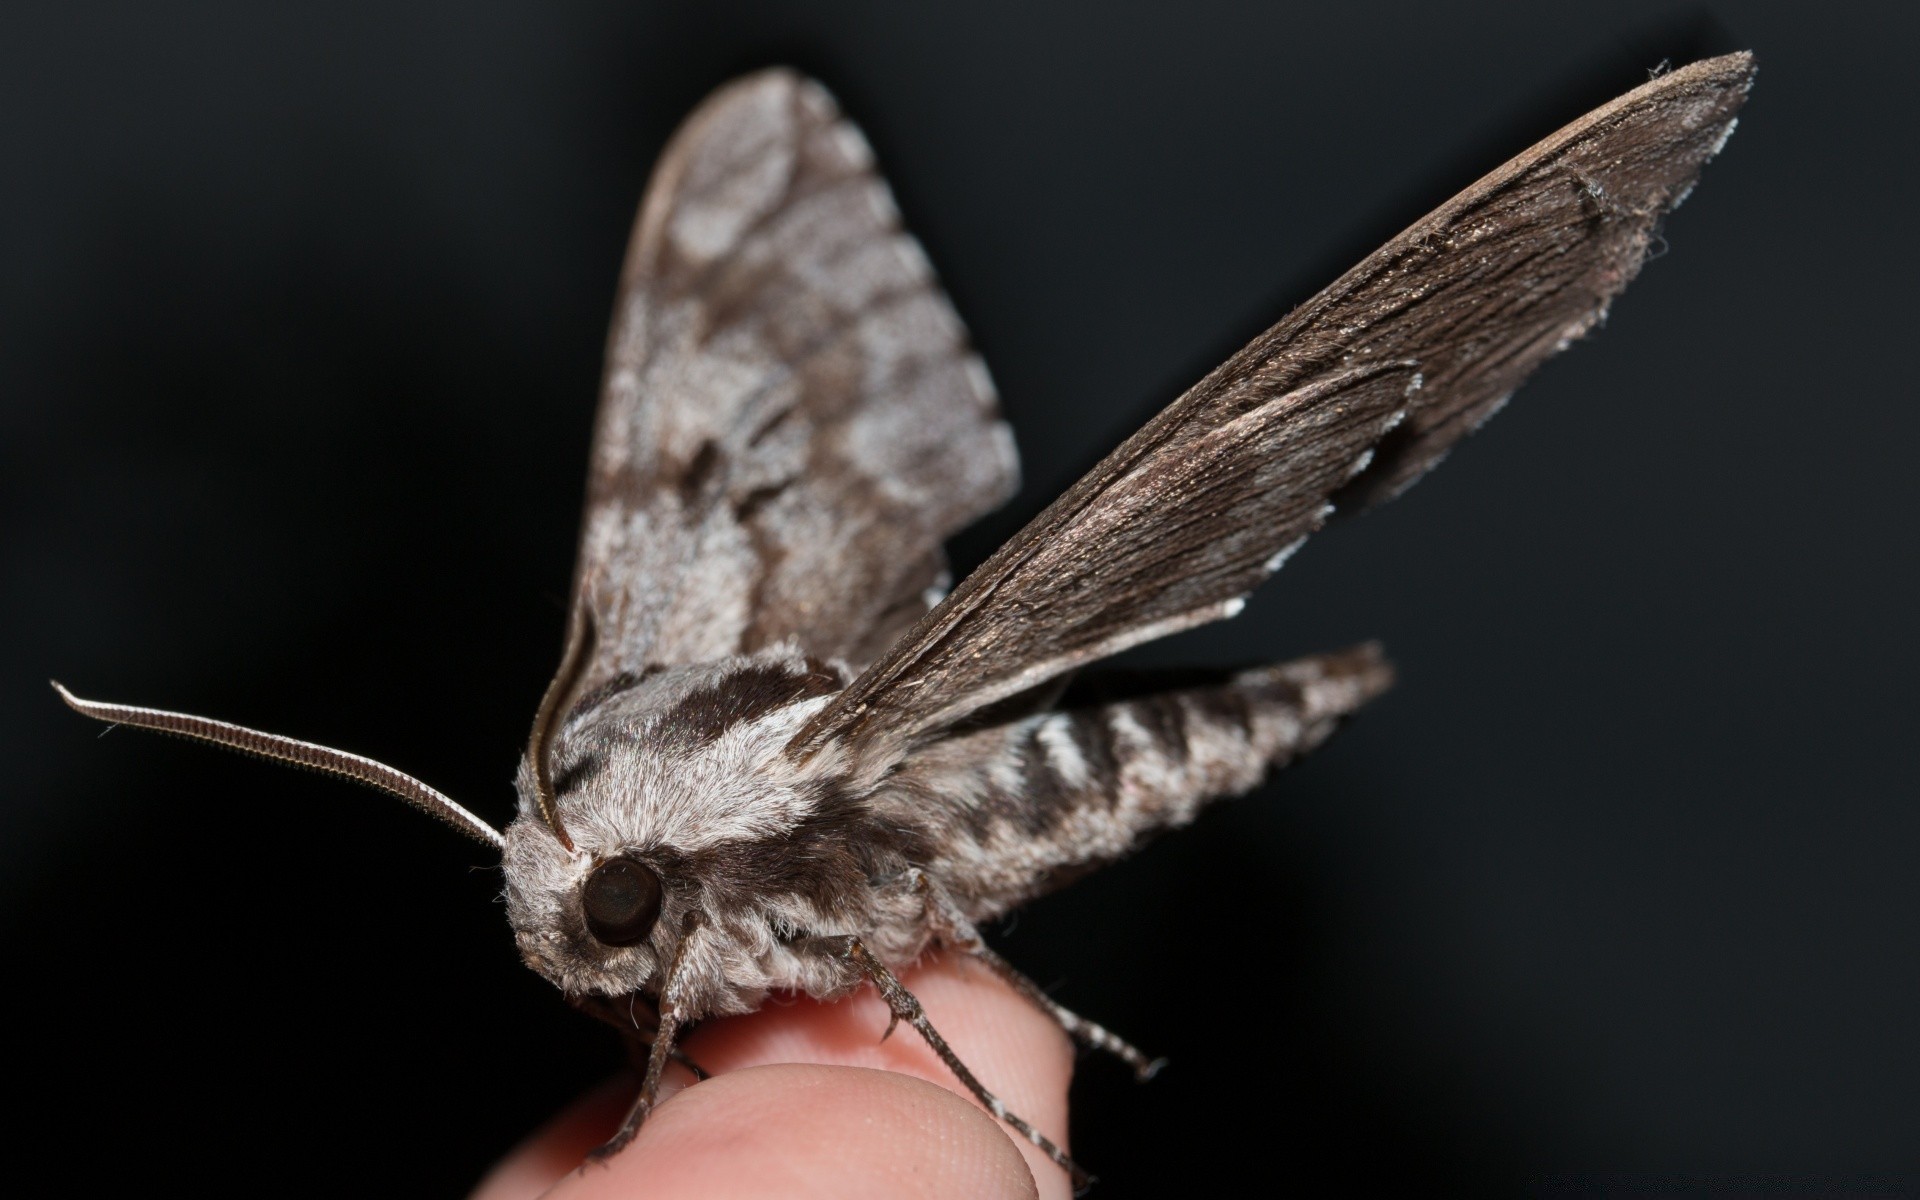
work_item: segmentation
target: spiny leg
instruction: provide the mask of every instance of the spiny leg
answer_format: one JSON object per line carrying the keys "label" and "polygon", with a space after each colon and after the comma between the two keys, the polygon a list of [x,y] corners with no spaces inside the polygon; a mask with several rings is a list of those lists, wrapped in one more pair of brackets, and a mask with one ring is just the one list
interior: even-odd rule
{"label": "spiny leg", "polygon": [[1088,1047],[1114,1055],[1127,1064],[1141,1083],[1151,1079],[1167,1064],[1164,1058],[1150,1058],[1139,1049],[1099,1024],[1085,1018],[1057,1003],[1035,982],[986,945],[976,927],[962,915],[928,875],[915,869],[913,885],[925,896],[929,914],[943,944],[963,952],[983,962],[1026,999],[1054,1020],[1071,1038]]}
{"label": "spiny leg", "polygon": [[687,947],[696,930],[691,925],[683,935],[668,968],[657,1007],[658,1022],[654,1034],[640,1091],[619,1130],[607,1143],[590,1151],[588,1161],[604,1163],[632,1141],[655,1105],[660,1082],[672,1054],[681,1023],[678,989]]}
{"label": "spiny leg", "polygon": [[1150,1058],[1139,1049],[1101,1025],[1083,1017],[1054,1001],[1041,987],[977,938],[975,945],[958,947],[989,966],[1026,999],[1055,1020],[1068,1035],[1083,1045],[1114,1055],[1130,1066],[1137,1082],[1145,1082],[1153,1078],[1167,1063],[1164,1057]]}
{"label": "spiny leg", "polygon": [[994,1116],[1016,1130],[1070,1175],[1077,1190],[1091,1184],[1093,1178],[1075,1163],[1060,1147],[1011,1110],[979,1081],[934,1028],[917,998],[853,935],[825,938],[817,941],[861,969],[888,1005],[890,1016],[889,1030],[902,1019],[913,1027],[960,1082]]}

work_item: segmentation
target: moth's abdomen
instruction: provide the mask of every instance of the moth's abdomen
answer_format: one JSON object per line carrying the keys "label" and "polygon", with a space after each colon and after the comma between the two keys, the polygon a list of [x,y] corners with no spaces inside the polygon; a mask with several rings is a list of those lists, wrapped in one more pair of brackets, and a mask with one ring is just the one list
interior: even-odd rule
{"label": "moth's abdomen", "polygon": [[1391,671],[1374,645],[1234,674],[1201,686],[1162,685],[1123,699],[1084,704],[945,739],[912,758],[882,803],[897,803],[941,824],[939,857],[925,866],[976,920],[985,920],[1125,854],[1156,833],[1188,823],[1211,800],[1249,791],[1275,769],[1324,741],[1344,717],[1391,685]]}

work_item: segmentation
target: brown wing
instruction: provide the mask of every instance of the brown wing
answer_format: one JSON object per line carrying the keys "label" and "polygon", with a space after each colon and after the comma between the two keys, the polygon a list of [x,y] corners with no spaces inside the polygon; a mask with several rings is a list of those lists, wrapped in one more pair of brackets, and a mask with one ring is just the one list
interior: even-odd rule
{"label": "brown wing", "polygon": [[[1169,632],[1227,616],[1298,540],[1317,527],[1330,500],[1360,508],[1402,490],[1498,406],[1538,364],[1598,324],[1612,298],[1639,272],[1658,218],[1685,197],[1702,166],[1726,140],[1752,79],[1751,56],[1736,53],[1668,73],[1578,120],[1487,176],[1407,230],[1217,368],[1110,455],[983,565],[808,725],[789,749],[806,754],[832,739],[910,738],[1057,673]],[[1422,379],[1397,423],[1397,390],[1416,369]]]}
{"label": "brown wing", "polygon": [[927,611],[929,589],[945,585],[941,541],[1004,500],[1016,486],[1017,461],[1010,432],[997,417],[991,384],[916,242],[906,232],[865,141],[817,84],[775,69],[738,80],[708,99],[677,132],[654,173],[631,241],[613,321],[590,472],[575,599],[594,617],[595,649],[580,686],[624,670],[713,659],[795,636],[810,653],[864,664]]}

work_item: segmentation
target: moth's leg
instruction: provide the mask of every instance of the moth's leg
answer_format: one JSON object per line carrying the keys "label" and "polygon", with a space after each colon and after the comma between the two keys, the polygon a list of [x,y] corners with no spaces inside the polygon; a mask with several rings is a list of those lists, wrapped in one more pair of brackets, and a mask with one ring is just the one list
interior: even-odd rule
{"label": "moth's leg", "polygon": [[1012,1127],[1070,1175],[1077,1190],[1094,1182],[1060,1147],[1011,1110],[978,1080],[930,1023],[920,1002],[855,936],[809,938],[814,947],[852,963],[867,977],[888,1005],[890,1016],[888,1032],[902,1019],[912,1026],[974,1097],[995,1117]]}
{"label": "moth's leg", "polygon": [[[568,998],[574,1008],[611,1026],[620,1034],[635,1069],[643,1071],[650,1055],[653,1042],[651,1031],[641,1023],[636,1007],[642,1003],[655,1028],[659,1018],[650,1000],[639,994],[622,997],[590,995]],[[707,1072],[681,1050],[675,1048],[670,1051],[671,1060],[688,1070],[698,1082],[711,1078],[711,1073]]]}
{"label": "moth's leg", "polygon": [[670,1060],[682,1021],[680,988],[687,948],[699,928],[691,924],[682,937],[667,971],[657,1009],[658,1021],[651,1044],[640,1090],[619,1131],[605,1144],[589,1152],[588,1161],[603,1163],[631,1142],[655,1105],[660,1082],[667,1064]]}
{"label": "moth's leg", "polygon": [[1099,1024],[1083,1017],[1057,1003],[1034,982],[990,948],[982,944],[966,951],[989,966],[1026,999],[1055,1020],[1069,1036],[1084,1045],[1110,1054],[1120,1059],[1131,1068],[1137,1081],[1145,1082],[1153,1078],[1167,1063],[1164,1057],[1149,1058],[1145,1053]]}
{"label": "moth's leg", "polygon": [[913,886],[926,898],[928,916],[942,944],[970,955],[987,965],[1027,1000],[1049,1016],[1076,1042],[1119,1058],[1132,1069],[1138,1082],[1150,1080],[1166,1063],[1165,1058],[1151,1058],[1119,1036],[1057,1003],[1036,983],[987,945],[978,931],[932,878],[916,867],[908,872]]}

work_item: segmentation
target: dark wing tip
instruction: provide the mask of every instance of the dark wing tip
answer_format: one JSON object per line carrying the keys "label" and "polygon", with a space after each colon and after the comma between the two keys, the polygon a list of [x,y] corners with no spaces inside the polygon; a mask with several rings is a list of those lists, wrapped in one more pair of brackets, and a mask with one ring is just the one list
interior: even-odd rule
{"label": "dark wing tip", "polygon": [[[1335,293],[1388,283],[1401,255],[1435,240],[1452,237],[1491,209],[1507,209],[1510,229],[1526,229],[1563,264],[1532,272],[1514,255],[1515,273],[1500,286],[1527,300],[1511,327],[1488,325],[1476,335],[1483,344],[1464,355],[1431,345],[1417,351],[1428,384],[1404,425],[1383,441],[1369,468],[1335,496],[1337,508],[1351,514],[1398,496],[1440,461],[1451,447],[1493,415],[1539,364],[1601,325],[1614,299],[1641,270],[1662,218],[1689,195],[1702,169],[1730,136],[1755,74],[1753,55],[1743,51],[1700,61],[1662,74],[1570,123],[1504,164],[1418,222],[1329,290]],[[1520,334],[1503,348],[1493,343]],[[1488,312],[1513,311],[1490,305]]]}
{"label": "dark wing tip", "polygon": [[1757,71],[1757,63],[1753,51],[1743,50],[1693,62],[1686,65],[1657,73],[1643,84],[1595,110],[1592,115],[1597,117],[1610,112],[1636,107],[1651,98],[1677,92],[1695,91],[1737,93],[1744,95],[1750,88]]}
{"label": "dark wing tip", "polygon": [[[1643,108],[1677,95],[1693,94],[1718,97],[1712,109],[1699,114],[1705,124],[1727,123],[1734,118],[1751,88],[1757,72],[1757,63],[1751,51],[1740,51],[1695,62],[1659,75],[1597,111],[1594,116]],[[1712,158],[1719,148],[1717,142],[1701,161]]]}
{"label": "dark wing tip", "polygon": [[1698,61],[1668,73],[1650,82],[1658,83],[1663,79],[1684,78],[1707,79],[1749,85],[1757,70],[1756,58],[1752,50],[1742,50]]}

